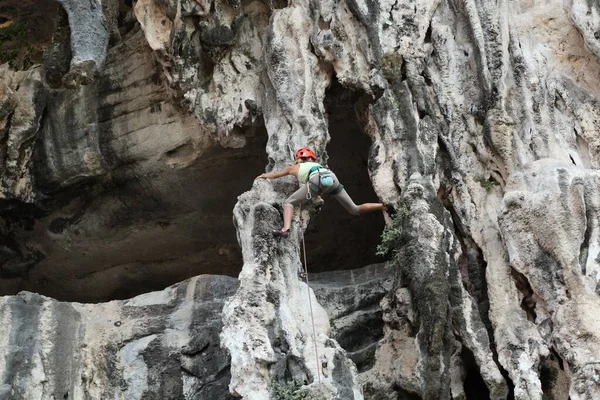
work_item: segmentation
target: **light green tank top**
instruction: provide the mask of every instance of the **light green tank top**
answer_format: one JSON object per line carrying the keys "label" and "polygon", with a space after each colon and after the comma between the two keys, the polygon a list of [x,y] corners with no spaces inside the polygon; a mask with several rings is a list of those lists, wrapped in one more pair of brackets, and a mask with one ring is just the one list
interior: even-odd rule
{"label": "light green tank top", "polygon": [[300,164],[298,175],[298,179],[300,183],[305,184],[306,184],[309,178],[309,173],[310,169],[316,166],[317,167],[322,167],[320,164],[312,162],[305,162]]}

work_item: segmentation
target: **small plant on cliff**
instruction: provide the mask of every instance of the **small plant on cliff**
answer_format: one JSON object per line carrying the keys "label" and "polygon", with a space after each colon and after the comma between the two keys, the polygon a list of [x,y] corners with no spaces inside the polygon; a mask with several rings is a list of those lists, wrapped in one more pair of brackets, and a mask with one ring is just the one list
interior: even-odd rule
{"label": "small plant on cliff", "polygon": [[494,179],[490,177],[489,179],[480,179],[479,182],[481,186],[487,190],[489,190],[493,188],[497,183]]}
{"label": "small plant on cliff", "polygon": [[407,222],[410,215],[410,210],[404,202],[399,202],[396,212],[391,224],[387,225],[384,229],[381,235],[381,243],[377,246],[377,250],[376,254],[383,257],[390,255],[395,258],[399,248],[406,238],[406,234],[404,231],[404,227]]}
{"label": "small plant on cliff", "polygon": [[298,382],[294,380],[295,381],[286,381],[274,382],[273,386],[273,390],[276,400],[310,400],[309,394],[307,392],[303,392],[299,391],[302,385]]}

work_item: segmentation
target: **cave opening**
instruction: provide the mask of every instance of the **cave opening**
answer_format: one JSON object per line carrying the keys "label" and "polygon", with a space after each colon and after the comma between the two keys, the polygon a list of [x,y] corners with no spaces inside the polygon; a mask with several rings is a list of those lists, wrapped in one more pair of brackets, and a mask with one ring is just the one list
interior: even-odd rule
{"label": "cave opening", "polygon": [[[35,184],[35,204],[0,205],[0,295],[12,295],[24,290],[52,297],[59,300],[89,303],[125,299],[143,293],[159,290],[199,274],[217,274],[237,277],[243,263],[232,220],[232,211],[238,196],[251,188],[254,179],[268,162],[266,154],[267,132],[262,118],[246,122],[231,134],[236,137],[227,141],[197,139],[204,129],[193,116],[186,115],[172,100],[173,95],[142,34],[132,34],[108,50],[105,72],[96,83],[83,88],[77,97],[69,91],[54,91],[41,118],[32,157],[32,173]],[[25,0],[15,12],[35,21],[37,17],[53,21],[60,6],[54,1],[39,9],[42,13],[27,14],[36,10],[33,0]],[[120,0],[118,19],[123,38],[135,22],[131,1]],[[104,171],[94,176],[86,175],[85,160],[91,156],[101,155]],[[45,24],[52,28],[44,39],[50,40],[55,24]],[[121,91],[126,86],[137,90]],[[133,119],[122,117],[135,114]]]}
{"label": "cave opening", "polygon": [[461,357],[463,361],[466,375],[463,385],[465,394],[467,400],[472,399],[474,400],[489,399],[490,395],[489,391],[480,373],[473,353],[467,348],[463,346],[461,354]]}
{"label": "cave opening", "polygon": [[[357,216],[349,214],[334,198],[326,196],[320,212],[311,222],[306,237],[308,267],[310,272],[319,272],[333,270],[351,270],[384,261],[376,253],[376,248],[380,241],[380,237],[385,225],[383,214],[379,212]],[[371,140],[358,123],[355,114],[355,106],[360,98],[360,94],[345,88],[334,78],[326,93],[324,103],[328,117],[330,140],[327,146],[328,165],[335,173],[356,205],[367,202],[379,202],[374,190],[368,174],[368,160]]]}
{"label": "cave opening", "polygon": [[[6,208],[1,215],[10,223],[14,245],[11,252],[4,251],[0,260],[0,295],[12,295],[25,290],[49,296],[58,300],[91,303],[125,299],[144,293],[163,289],[173,284],[201,274],[238,276],[243,263],[231,215],[238,196],[251,188],[254,178],[262,171],[267,162],[266,148],[267,134],[262,118],[253,123],[235,130],[238,140],[236,147],[214,143],[184,169],[167,167],[174,159],[193,158],[190,146],[182,146],[163,152],[161,162],[144,169],[138,163],[128,164],[116,158],[109,175],[93,179],[53,192],[48,192],[36,212],[13,214]],[[17,264],[22,267],[18,275],[6,269]]]}
{"label": "cave opening", "polygon": [[[39,293],[59,300],[88,303],[124,299],[143,293],[159,290],[199,274],[221,274],[237,277],[243,263],[231,216],[238,195],[250,189],[254,179],[269,161],[266,153],[267,133],[262,118],[236,130],[235,134],[247,142],[244,146],[216,144],[203,150],[202,156],[183,168],[178,165],[194,158],[195,147],[184,141],[173,147],[150,153],[128,136],[144,135],[142,143],[166,143],[165,132],[176,138],[183,133],[172,132],[154,121],[165,121],[178,111],[168,107],[168,93],[157,87],[165,83],[154,78],[159,72],[149,50],[140,51],[132,45],[137,57],[119,57],[130,63],[113,68],[114,50],[109,50],[107,65],[113,76],[99,80],[96,94],[98,103],[89,102],[97,110],[84,114],[79,125],[93,128],[80,132],[64,124],[48,125],[48,120],[61,121],[72,102],[67,94],[58,94],[53,99],[54,113],[44,113],[33,159],[40,198],[29,213],[20,213],[8,208],[3,208],[0,234],[9,239],[0,251],[0,295],[11,295],[23,290]],[[314,272],[355,269],[382,261],[375,253],[385,223],[381,212],[360,216],[349,215],[335,199],[329,198],[311,224],[307,237],[309,271]],[[355,118],[355,108],[361,94],[344,88],[335,79],[325,97],[331,140],[328,145],[329,165],[336,173],[355,203],[378,202],[368,175],[368,158],[371,141]],[[78,152],[91,150],[100,152],[108,165],[106,173],[93,177],[84,177],[77,183],[62,184],[59,177],[50,191],[42,183],[51,176],[51,169],[43,166],[49,163],[57,163],[53,168],[76,174]],[[64,146],[72,160],[62,159],[62,155],[40,153],[39,148],[52,130],[61,137],[52,139],[56,148],[76,140],[69,135],[85,134],[91,141],[87,149]],[[156,97],[125,98],[114,104],[115,88],[126,82],[157,91]],[[134,106],[139,126],[134,128],[119,118],[130,102]],[[131,5],[121,0],[119,22],[123,25],[131,11]],[[46,157],[45,162],[34,157]]]}
{"label": "cave opening", "polygon": [[565,372],[563,361],[554,348],[550,348],[550,354],[546,357],[542,358],[539,367],[539,373],[543,396],[550,399],[569,399],[569,375]]}

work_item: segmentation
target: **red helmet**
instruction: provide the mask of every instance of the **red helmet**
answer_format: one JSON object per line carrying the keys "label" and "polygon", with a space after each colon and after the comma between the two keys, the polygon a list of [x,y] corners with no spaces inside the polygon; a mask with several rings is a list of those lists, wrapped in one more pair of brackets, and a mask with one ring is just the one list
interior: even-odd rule
{"label": "red helmet", "polygon": [[296,153],[296,159],[303,158],[312,158],[315,162],[316,160],[316,156],[314,152],[311,149],[307,148],[300,148]]}

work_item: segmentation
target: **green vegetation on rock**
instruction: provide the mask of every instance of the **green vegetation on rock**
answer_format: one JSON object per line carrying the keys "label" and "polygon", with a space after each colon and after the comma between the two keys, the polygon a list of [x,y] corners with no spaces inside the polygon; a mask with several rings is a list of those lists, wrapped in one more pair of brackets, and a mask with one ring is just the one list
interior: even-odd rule
{"label": "green vegetation on rock", "polygon": [[298,382],[294,380],[295,381],[286,381],[274,382],[273,386],[273,390],[276,400],[310,400],[309,393],[303,391],[299,391],[302,385]]}
{"label": "green vegetation on rock", "polygon": [[494,179],[490,177],[489,179],[483,179],[479,180],[480,185],[487,190],[489,190],[493,188],[497,183]]}
{"label": "green vegetation on rock", "polygon": [[401,201],[397,207],[396,213],[391,224],[387,225],[381,235],[381,243],[377,246],[377,250],[376,254],[383,257],[390,255],[394,258],[397,256],[398,249],[400,248],[402,243],[406,240],[406,235],[404,231],[406,222],[407,222],[410,215],[410,210],[404,201]]}

